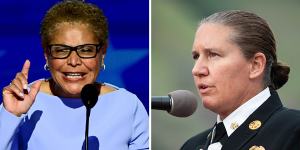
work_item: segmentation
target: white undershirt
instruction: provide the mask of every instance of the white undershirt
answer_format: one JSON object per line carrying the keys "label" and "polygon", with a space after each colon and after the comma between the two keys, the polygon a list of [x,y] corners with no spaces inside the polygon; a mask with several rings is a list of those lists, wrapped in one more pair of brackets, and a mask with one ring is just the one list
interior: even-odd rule
{"label": "white undershirt", "polygon": [[[224,119],[223,121],[228,137],[251,115],[255,110],[259,107],[271,96],[269,88],[268,87],[255,96],[240,106]],[[222,146],[220,142],[216,142],[209,145],[208,150],[221,150]],[[219,115],[217,117],[217,123],[222,122],[222,121]],[[232,125],[235,125],[236,128],[233,128]]]}

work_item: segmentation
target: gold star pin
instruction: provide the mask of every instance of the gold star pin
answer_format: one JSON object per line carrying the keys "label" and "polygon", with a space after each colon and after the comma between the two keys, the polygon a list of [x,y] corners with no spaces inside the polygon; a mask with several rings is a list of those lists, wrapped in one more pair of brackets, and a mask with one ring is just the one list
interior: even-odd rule
{"label": "gold star pin", "polygon": [[258,127],[259,129],[261,125],[261,121],[257,120],[253,121],[249,124],[249,129],[254,130],[258,129]]}
{"label": "gold star pin", "polygon": [[234,130],[238,128],[239,126],[240,125],[236,122],[232,122],[234,123],[231,123],[230,128]]}

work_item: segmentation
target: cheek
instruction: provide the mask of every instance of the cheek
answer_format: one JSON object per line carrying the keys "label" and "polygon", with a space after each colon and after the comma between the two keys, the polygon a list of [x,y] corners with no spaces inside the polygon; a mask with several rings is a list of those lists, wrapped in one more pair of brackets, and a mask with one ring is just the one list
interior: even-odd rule
{"label": "cheek", "polygon": [[53,71],[58,70],[62,68],[66,62],[64,59],[57,59],[53,60],[49,60],[48,63],[50,64],[48,64],[50,68],[52,68]]}
{"label": "cheek", "polygon": [[100,65],[100,60],[96,59],[91,60],[87,59],[88,60],[83,60],[83,63],[86,68],[91,72],[98,74],[99,71],[101,66],[100,67],[101,63]]}
{"label": "cheek", "polygon": [[222,66],[221,65],[217,72],[214,73],[215,77],[215,83],[217,87],[217,88],[221,95],[220,96],[226,99],[231,97],[237,93],[241,90],[243,89],[245,83],[246,85],[248,78],[248,73],[247,64],[244,62],[236,62],[234,63]]}
{"label": "cheek", "polygon": [[233,81],[243,79],[247,76],[248,70],[248,64],[245,60],[241,58],[242,59],[232,57],[226,58],[228,59],[223,60],[211,65],[210,70],[211,75],[215,76],[214,78],[219,82],[229,82],[229,83]]}

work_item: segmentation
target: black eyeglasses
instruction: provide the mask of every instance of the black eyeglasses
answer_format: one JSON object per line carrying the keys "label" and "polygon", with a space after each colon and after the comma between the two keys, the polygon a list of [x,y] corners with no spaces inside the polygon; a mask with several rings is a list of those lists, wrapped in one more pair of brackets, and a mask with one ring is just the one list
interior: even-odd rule
{"label": "black eyeglasses", "polygon": [[79,45],[75,47],[67,46],[69,45],[57,44],[52,44],[47,46],[50,57],[56,59],[64,59],[70,56],[70,55],[72,51],[76,51],[77,55],[81,58],[92,58],[96,57],[97,53],[99,52],[101,47],[102,47],[102,44],[89,44]]}

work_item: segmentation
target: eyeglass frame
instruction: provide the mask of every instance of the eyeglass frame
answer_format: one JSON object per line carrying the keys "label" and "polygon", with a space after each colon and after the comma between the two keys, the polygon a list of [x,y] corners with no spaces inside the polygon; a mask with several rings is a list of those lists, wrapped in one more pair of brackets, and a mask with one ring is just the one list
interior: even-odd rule
{"label": "eyeglass frame", "polygon": [[[82,58],[83,59],[95,58],[99,52],[103,45],[104,44],[101,43],[97,44],[84,44],[75,46],[75,47],[63,44],[49,44],[47,47],[47,51],[50,57],[54,59],[65,59],[67,58],[71,55],[72,51],[75,51],[78,57]],[[90,57],[83,57],[79,55],[78,51],[78,47],[84,46],[87,45],[91,45],[96,46],[96,52],[94,56]],[[55,57],[52,55],[52,52],[51,47],[53,46],[63,46],[67,48],[68,48],[69,52],[70,53],[66,56],[61,58]]]}

